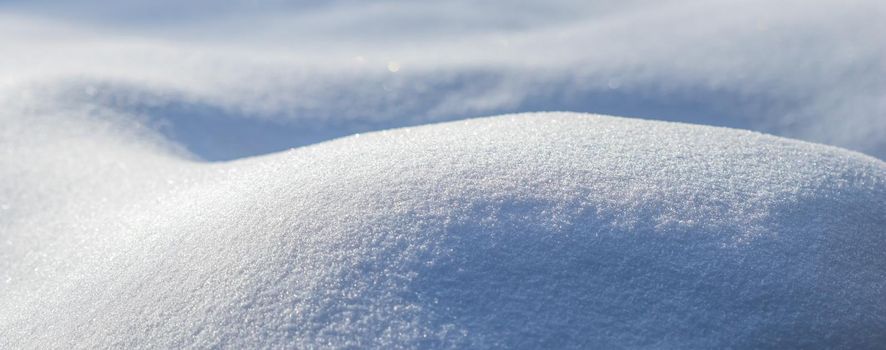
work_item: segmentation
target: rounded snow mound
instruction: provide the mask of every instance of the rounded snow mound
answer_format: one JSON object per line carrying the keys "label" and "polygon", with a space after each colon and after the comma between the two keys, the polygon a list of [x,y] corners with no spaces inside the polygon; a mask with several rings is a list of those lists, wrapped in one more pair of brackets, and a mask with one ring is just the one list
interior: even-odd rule
{"label": "rounded snow mound", "polygon": [[[730,129],[567,113],[540,113],[497,117],[364,134],[272,155],[219,164],[204,164],[175,159],[156,160],[151,177],[169,178],[168,184],[152,184],[118,202],[111,195],[100,212],[57,218],[41,231],[56,232],[52,242],[11,263],[0,299],[0,336],[11,348],[96,347],[491,348],[873,348],[886,341],[886,162],[836,148]],[[34,227],[12,222],[8,237],[26,237]],[[123,180],[108,176],[108,189]]]}

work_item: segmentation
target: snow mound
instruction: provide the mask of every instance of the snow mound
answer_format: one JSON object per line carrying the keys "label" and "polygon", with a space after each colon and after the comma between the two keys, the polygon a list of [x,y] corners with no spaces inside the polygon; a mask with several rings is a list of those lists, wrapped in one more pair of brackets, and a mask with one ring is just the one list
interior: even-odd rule
{"label": "snow mound", "polygon": [[[0,338],[10,348],[196,347],[393,348],[775,348],[788,347],[873,348],[886,340],[886,162],[842,149],[730,129],[567,113],[543,113],[505,116],[363,134],[290,151],[225,163],[196,163],[140,146],[111,129],[66,137],[56,148],[47,141],[30,153],[2,153],[0,194],[10,200],[1,213]],[[55,133],[73,133],[60,125]]]}

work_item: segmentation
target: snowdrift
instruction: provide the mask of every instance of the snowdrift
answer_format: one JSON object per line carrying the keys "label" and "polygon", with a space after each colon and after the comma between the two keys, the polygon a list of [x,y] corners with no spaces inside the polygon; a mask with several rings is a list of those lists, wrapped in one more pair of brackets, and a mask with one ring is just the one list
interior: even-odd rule
{"label": "snowdrift", "polygon": [[[149,119],[155,127],[205,160],[224,161],[274,152],[359,133],[500,114],[558,110],[597,113],[744,129],[846,148],[886,160],[886,12],[886,2],[879,0],[779,0],[677,0],[659,1],[567,0],[418,2],[405,0],[353,1],[209,1],[131,0],[115,3],[93,0],[42,1],[7,0],[0,3],[0,106],[7,107],[6,99],[44,110],[66,111],[82,108],[108,109]],[[256,144],[240,142],[257,138],[264,140]]]}
{"label": "snowdrift", "polygon": [[180,158],[126,128],[92,121],[46,122],[39,131],[9,124],[0,135],[6,153],[0,153],[0,205],[0,338],[4,348],[204,347],[387,348],[625,348],[778,348],[789,347],[872,348],[886,343],[886,163],[842,149],[730,129],[567,113],[543,113],[496,117],[363,134],[289,151],[224,163],[201,163]]}

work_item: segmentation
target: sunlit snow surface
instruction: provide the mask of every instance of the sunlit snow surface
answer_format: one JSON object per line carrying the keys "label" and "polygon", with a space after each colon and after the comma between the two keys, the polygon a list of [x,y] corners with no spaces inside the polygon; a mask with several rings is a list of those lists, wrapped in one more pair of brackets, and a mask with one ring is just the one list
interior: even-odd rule
{"label": "sunlit snow surface", "polygon": [[[886,343],[886,165],[886,7],[881,1],[585,1],[420,3],[352,1],[271,3],[196,1],[14,1],[0,2],[0,348],[604,348],[877,348]],[[496,114],[564,110],[634,116],[622,118],[576,113]],[[641,119],[655,119],[738,128],[730,129]]]}
{"label": "sunlit snow surface", "polygon": [[836,148],[729,129],[598,116],[554,113],[497,117],[365,134],[276,154],[220,164],[198,163],[167,155],[107,125],[53,123],[16,130],[11,153],[3,156],[0,191],[4,196],[0,333],[9,348],[84,347],[367,347],[635,347],[694,348],[871,347],[886,342],[886,285],[886,164],[874,158]]}

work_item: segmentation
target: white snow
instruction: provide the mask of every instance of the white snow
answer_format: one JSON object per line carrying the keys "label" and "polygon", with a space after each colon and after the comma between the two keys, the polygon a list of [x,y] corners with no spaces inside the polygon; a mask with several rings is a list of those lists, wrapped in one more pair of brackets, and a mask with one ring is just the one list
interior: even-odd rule
{"label": "white snow", "polygon": [[510,115],[362,134],[289,151],[230,162],[206,163],[189,160],[145,129],[112,116],[78,118],[73,114],[1,119],[0,140],[0,336],[3,348],[176,348],[180,347],[275,348],[446,348],[624,348],[875,348],[886,341],[886,162],[841,149],[740,130],[580,114],[556,113]]}
{"label": "white snow", "polygon": [[[471,348],[681,349],[882,348],[886,341],[886,114],[886,2],[878,0],[718,0],[360,1],[68,0],[0,0],[0,349],[185,348]],[[629,116],[635,119],[569,112],[511,113],[561,110]]]}
{"label": "white snow", "polygon": [[[416,2],[412,1],[335,1],[312,5],[307,2],[226,2],[133,0],[117,3],[89,0],[48,1],[8,0],[0,4],[0,96],[49,109],[105,108],[146,118],[198,156],[208,160],[230,160],[310,144],[359,132],[513,112],[568,110],[741,128],[848,148],[885,159],[886,153],[886,2],[875,0],[725,0],[613,1],[605,0],[483,1]],[[264,127],[243,119],[259,119],[272,124]],[[258,144],[231,140],[264,139]]]}

